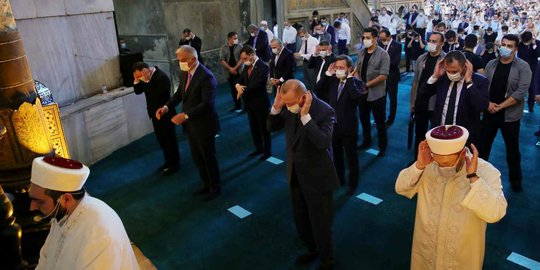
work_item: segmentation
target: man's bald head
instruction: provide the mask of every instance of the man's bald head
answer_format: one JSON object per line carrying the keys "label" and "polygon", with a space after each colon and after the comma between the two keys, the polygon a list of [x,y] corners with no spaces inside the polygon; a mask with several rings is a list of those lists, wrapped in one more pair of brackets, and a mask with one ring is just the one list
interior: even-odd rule
{"label": "man's bald head", "polygon": [[197,51],[192,47],[188,45],[184,45],[180,47],[176,50],[176,54],[177,56],[180,54],[184,54],[187,56],[192,57],[196,59],[198,58]]}
{"label": "man's bald head", "polygon": [[306,95],[307,90],[304,84],[300,81],[295,79],[291,79],[283,83],[280,90],[281,98],[287,106],[291,106],[297,104],[302,105],[302,97]]}

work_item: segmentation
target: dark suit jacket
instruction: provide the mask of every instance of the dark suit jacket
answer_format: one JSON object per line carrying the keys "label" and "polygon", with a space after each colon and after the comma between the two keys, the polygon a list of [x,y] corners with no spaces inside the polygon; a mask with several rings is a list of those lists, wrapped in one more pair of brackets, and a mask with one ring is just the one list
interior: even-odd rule
{"label": "dark suit jacket", "polygon": [[[464,42],[463,40],[458,38],[458,42],[459,46],[456,45],[458,44],[454,44],[455,46],[454,50],[458,50],[460,51],[464,49]],[[442,50],[446,53],[448,53],[450,50],[450,44],[447,42],[446,41],[443,45]]]}
{"label": "dark suit jacket", "polygon": [[182,111],[190,117],[184,124],[187,132],[194,132],[194,134],[216,134],[219,128],[218,121],[218,117],[215,108],[215,102],[217,82],[213,74],[204,65],[199,64],[186,91],[184,91],[188,76],[187,72],[181,72],[180,77],[180,82],[177,91],[167,103],[168,108],[174,108],[182,101]]}
{"label": "dark suit jacket", "polygon": [[294,71],[296,66],[296,62],[293,53],[288,49],[284,47],[278,59],[277,64],[275,61],[275,55],[272,55],[270,62],[270,77],[276,79],[283,78],[285,82],[286,80],[294,78]]}
{"label": "dark suit jacket", "polygon": [[353,77],[347,78],[346,82],[341,94],[338,99],[338,89],[340,81],[336,76],[327,76],[323,74],[319,82],[317,83],[316,90],[321,92],[325,92],[329,94],[329,105],[335,110],[336,116],[336,121],[333,133],[335,135],[353,135],[358,134],[358,115],[357,111],[358,105],[358,101],[362,94],[361,92],[365,85],[362,81]]}
{"label": "dark suit jacket", "polygon": [[250,37],[248,40],[244,45],[248,45],[253,46],[254,40],[255,38],[256,40],[255,48],[256,52],[256,55],[265,62],[269,62],[271,55],[271,50],[268,39],[268,36],[266,32],[259,29],[258,34],[254,37]]}
{"label": "dark suit jacket", "polygon": [[259,59],[255,64],[251,72],[251,76],[248,76],[249,67],[245,66],[238,80],[238,84],[246,86],[246,87],[242,96],[244,103],[245,109],[250,110],[268,110],[270,106],[270,103],[266,89],[269,73],[269,68],[267,64],[263,62]]}
{"label": "dark suit jacket", "polygon": [[299,114],[294,114],[290,112],[285,108],[277,115],[269,115],[268,122],[268,129],[273,132],[278,130],[285,129],[287,159],[287,176],[290,185],[294,167],[299,185],[303,192],[314,194],[319,194],[331,192],[338,186],[338,179],[332,157],[332,138],[333,126],[335,122],[334,110],[327,104],[313,95],[313,99],[310,111],[311,120],[303,127]]}
{"label": "dark suit jacket", "polygon": [[415,22],[414,21],[418,15],[418,13],[417,12],[411,13],[409,12],[405,14],[404,17],[403,17],[406,23],[406,26],[410,26],[409,21],[409,17],[411,17],[412,15],[411,22]]}
{"label": "dark suit jacket", "polygon": [[[389,45],[388,53],[390,57],[390,69],[393,70],[399,69],[399,66],[401,59],[402,46],[401,43],[393,39],[392,38],[392,42]],[[378,43],[380,47],[386,50],[386,45],[385,47],[382,43]]]}
{"label": "dark suit jacket", "polygon": [[192,47],[197,51],[198,59],[201,60],[201,56],[202,40],[197,36],[193,37],[195,38],[189,40],[181,39],[179,43],[179,46],[188,45]]}
{"label": "dark suit jacket", "polygon": [[335,29],[332,25],[328,25],[327,29],[326,27],[326,32],[330,34],[331,36],[331,40],[330,42],[333,47],[337,44],[336,39],[336,33]]}
{"label": "dark suit jacket", "polygon": [[[134,85],[134,90],[135,94],[139,95],[144,93],[146,99],[147,109],[148,114],[150,118],[155,118],[155,114],[158,109],[162,107],[167,103],[171,96],[171,83],[169,77],[162,71],[157,67],[155,67],[156,69],[149,82],[147,83],[141,81]],[[165,116],[176,114],[173,107],[172,106],[169,113]]]}
{"label": "dark suit jacket", "polygon": [[[471,87],[467,89],[465,84],[461,92],[456,118],[456,124],[464,127],[470,132],[469,142],[478,142],[479,129],[480,123],[480,113],[487,110],[489,103],[489,80],[485,77],[477,73],[474,73],[472,79],[473,79],[473,83]],[[434,84],[430,85],[426,83],[427,91],[436,91],[436,102],[434,112],[432,118],[432,126],[437,126],[441,125],[442,114],[444,105],[449,89],[450,81],[446,75],[438,79],[438,81]]]}
{"label": "dark suit jacket", "polygon": [[[315,57],[312,56],[308,62],[308,67],[313,69],[315,74],[315,79],[318,74],[323,61],[322,57],[319,56]],[[326,71],[327,71],[329,66],[335,61],[335,55],[333,54],[328,55],[330,56],[325,57],[325,60],[324,65],[321,72],[321,80],[325,75]],[[317,86],[314,90],[318,97],[324,101],[328,103],[329,99],[327,89],[317,89]]]}

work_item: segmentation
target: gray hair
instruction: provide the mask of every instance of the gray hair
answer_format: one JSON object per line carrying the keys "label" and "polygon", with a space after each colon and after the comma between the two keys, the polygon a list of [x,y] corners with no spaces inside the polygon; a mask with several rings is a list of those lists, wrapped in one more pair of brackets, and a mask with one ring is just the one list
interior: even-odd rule
{"label": "gray hair", "polygon": [[177,49],[175,53],[177,54],[181,52],[187,53],[196,59],[198,59],[197,51],[192,47],[188,45],[183,45]]}
{"label": "gray hair", "polygon": [[259,28],[254,24],[250,24],[248,27],[248,31],[250,31],[250,32]]}
{"label": "gray hair", "polygon": [[275,38],[271,40],[271,43],[276,43],[280,46],[283,47],[283,43],[279,38]]}

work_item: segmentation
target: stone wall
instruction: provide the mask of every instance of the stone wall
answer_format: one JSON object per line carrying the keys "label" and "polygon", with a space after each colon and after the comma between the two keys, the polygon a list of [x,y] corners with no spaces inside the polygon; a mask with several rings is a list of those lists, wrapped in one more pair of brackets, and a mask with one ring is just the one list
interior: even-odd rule
{"label": "stone wall", "polygon": [[29,62],[34,78],[42,82],[50,89],[55,100],[61,107],[86,97],[92,96],[100,91],[103,83],[110,89],[121,86],[118,58],[118,48],[113,13],[114,9],[112,0],[64,0],[17,0],[11,2],[19,31],[24,43]]}
{"label": "stone wall", "polygon": [[223,1],[213,0],[144,0],[135,2],[131,0],[114,0],[119,37],[125,39],[131,51],[142,52],[145,61],[151,65],[157,65],[163,70],[168,71],[175,85],[177,84],[178,72],[178,64],[175,53],[183,29],[188,28],[202,39],[202,56],[206,64],[214,73],[220,82],[225,82],[219,62],[219,51],[215,51],[226,43],[226,36],[229,31],[239,32],[241,39],[247,39],[247,33],[245,29],[249,23],[249,0],[227,0]]}

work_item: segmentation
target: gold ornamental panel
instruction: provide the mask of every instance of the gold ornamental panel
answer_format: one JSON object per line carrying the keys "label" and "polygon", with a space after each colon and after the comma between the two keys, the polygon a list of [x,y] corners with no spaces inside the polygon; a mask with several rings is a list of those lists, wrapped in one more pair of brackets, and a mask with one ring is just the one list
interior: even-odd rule
{"label": "gold ornamental panel", "polygon": [[68,148],[63,131],[58,105],[56,103],[52,103],[43,107],[45,122],[48,128],[50,138],[55,154],[61,156],[65,158],[69,158],[69,153]]}

